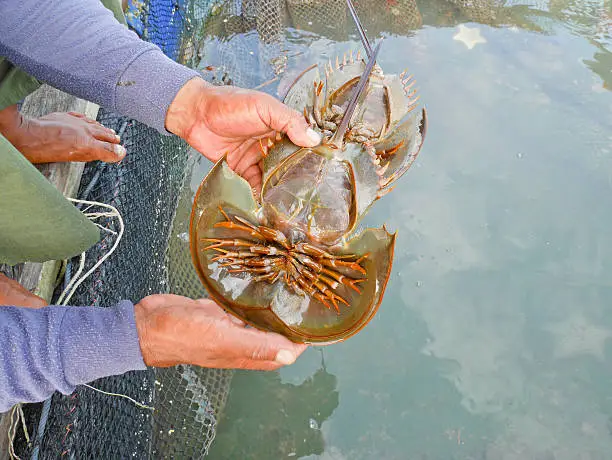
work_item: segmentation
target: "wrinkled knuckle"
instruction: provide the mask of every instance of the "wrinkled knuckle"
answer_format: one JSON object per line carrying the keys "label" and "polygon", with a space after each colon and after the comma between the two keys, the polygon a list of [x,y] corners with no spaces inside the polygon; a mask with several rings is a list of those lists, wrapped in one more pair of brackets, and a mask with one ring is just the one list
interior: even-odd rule
{"label": "wrinkled knuckle", "polygon": [[102,148],[103,146],[104,150],[107,150],[112,153],[117,153],[115,150],[115,145],[110,143],[111,142],[102,142]]}
{"label": "wrinkled knuckle", "polygon": [[298,128],[302,128],[305,124],[305,120],[302,116],[296,115],[297,116],[293,116],[289,119],[286,127],[287,131],[289,131],[294,130]]}
{"label": "wrinkled knuckle", "polygon": [[251,361],[253,360],[244,359],[240,359],[235,361],[231,367],[232,367],[236,369],[249,370],[257,370],[257,362]]}
{"label": "wrinkled knuckle", "polygon": [[96,144],[97,141],[92,137],[88,135],[78,135],[75,140],[75,145],[76,145],[81,148],[89,150],[90,149],[95,148]]}
{"label": "wrinkled knuckle", "polygon": [[154,308],[163,307],[169,305],[171,301],[169,295],[165,294],[152,294],[143,298],[139,303],[147,305],[149,307]]}
{"label": "wrinkled knuckle", "polygon": [[265,346],[261,346],[256,348],[251,352],[251,359],[255,360],[256,361],[260,361],[268,359],[268,350]]}
{"label": "wrinkled knuckle", "polygon": [[91,125],[86,128],[91,136],[94,137],[102,135],[106,135],[106,131],[105,130],[101,128],[96,126]]}

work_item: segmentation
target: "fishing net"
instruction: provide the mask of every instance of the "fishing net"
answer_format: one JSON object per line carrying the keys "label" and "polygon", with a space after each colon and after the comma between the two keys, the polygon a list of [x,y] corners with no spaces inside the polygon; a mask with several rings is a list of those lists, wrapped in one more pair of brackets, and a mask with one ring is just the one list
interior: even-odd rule
{"label": "fishing net", "polygon": [[[197,458],[205,455],[214,437],[217,420],[228,391],[231,371],[178,366],[173,368],[135,372],[91,382],[91,387],[80,385],[72,395],[56,394],[42,404],[26,407],[26,414],[31,426],[29,445],[23,438],[17,439],[21,457],[42,458],[150,458]],[[109,306],[123,299],[137,301],[150,294],[170,292],[194,298],[206,296],[202,286],[193,273],[186,239],[178,236],[186,230],[174,224],[180,198],[188,199],[183,184],[193,152],[181,139],[161,135],[145,125],[101,108],[98,115],[98,122],[118,132],[127,151],[126,158],[119,164],[90,163],[86,166],[78,195],[79,199],[109,204],[121,213],[125,230],[113,254],[80,285],[70,301],[72,305]],[[188,30],[184,9],[171,0],[140,4],[127,15],[129,23],[142,38],[156,43],[171,58],[180,61],[183,29]],[[118,219],[110,217],[96,221],[106,230],[101,241],[88,251],[84,271],[88,270],[114,247],[120,228]],[[64,282],[58,292],[67,285],[79,265],[78,257],[67,264]]]}
{"label": "fishing net", "polygon": [[[110,204],[120,212],[125,226],[122,239],[110,257],[79,286],[69,304],[107,306],[123,299],[137,301],[150,294],[169,292],[194,298],[207,296],[192,266],[188,244],[188,217],[193,197],[191,171],[202,158],[179,139],[162,135],[137,122],[101,108],[97,120],[120,134],[127,151],[127,157],[119,164],[90,163],[86,167],[78,195],[80,199]],[[26,419],[30,428],[30,443],[21,434],[17,441],[17,450],[22,458],[200,458],[207,455],[226,402],[232,376],[231,371],[182,366],[136,372],[92,382],[92,387],[81,386],[71,395],[56,394],[44,403],[26,406]],[[331,41],[345,41],[351,36],[356,39],[356,30],[343,0],[130,0],[130,9],[126,15],[129,25],[142,38],[156,44],[172,59],[196,69],[210,82],[262,89],[276,95],[274,83],[288,70],[292,33],[295,29],[325,37]],[[391,33],[406,34],[422,25],[424,15],[432,8],[445,11],[451,16],[458,7],[466,17],[485,22],[493,21],[499,2],[483,0],[454,0],[417,5],[416,0],[354,0],[370,37]],[[86,271],[112,249],[116,242],[120,228],[118,219],[110,217],[97,221],[107,229],[102,240],[87,253]],[[73,277],[80,260],[76,259],[68,262],[60,291]]]}

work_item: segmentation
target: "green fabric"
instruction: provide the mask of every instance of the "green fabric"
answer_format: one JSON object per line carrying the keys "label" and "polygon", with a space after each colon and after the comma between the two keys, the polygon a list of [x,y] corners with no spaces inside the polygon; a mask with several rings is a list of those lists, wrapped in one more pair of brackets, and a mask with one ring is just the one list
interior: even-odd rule
{"label": "green fabric", "polygon": [[23,156],[0,134],[0,262],[12,265],[25,261],[40,262],[51,260],[60,260],[73,257],[85,251],[100,240],[100,232],[97,226],[90,221],[70,202]]}
{"label": "green fabric", "polygon": [[127,22],[125,18],[124,13],[122,9],[121,0],[101,0],[102,4],[113,13],[117,21],[127,26]]}
{"label": "green fabric", "polygon": [[36,79],[10,63],[6,58],[0,57],[0,110],[16,104],[32,93],[40,87],[42,83]]}

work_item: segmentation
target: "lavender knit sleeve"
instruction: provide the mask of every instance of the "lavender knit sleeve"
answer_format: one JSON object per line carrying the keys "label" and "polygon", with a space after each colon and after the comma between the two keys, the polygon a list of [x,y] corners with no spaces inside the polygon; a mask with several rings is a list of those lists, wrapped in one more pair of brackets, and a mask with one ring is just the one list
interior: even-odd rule
{"label": "lavender knit sleeve", "polygon": [[167,110],[179,89],[189,80],[200,75],[196,72],[167,58],[157,46],[140,40],[137,35],[118,22],[99,0],[66,1],[62,0],[0,0],[0,55],[38,79],[66,92],[135,119],[152,127],[165,134],[165,119]]}
{"label": "lavender knit sleeve", "polygon": [[77,385],[112,375],[119,375],[132,370],[142,370],[146,368],[141,352],[135,324],[134,305],[128,301],[123,301],[112,308],[50,306],[40,309],[0,306],[0,413],[6,412],[15,404],[21,402],[38,402],[46,399],[56,391],[69,395]]}

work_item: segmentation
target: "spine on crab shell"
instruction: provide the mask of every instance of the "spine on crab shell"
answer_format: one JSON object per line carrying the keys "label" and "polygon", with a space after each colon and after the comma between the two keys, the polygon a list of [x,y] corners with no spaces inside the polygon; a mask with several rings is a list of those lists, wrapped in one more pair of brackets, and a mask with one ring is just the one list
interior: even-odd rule
{"label": "spine on crab shell", "polygon": [[258,142],[259,142],[260,149],[263,159],[267,156],[271,148],[279,141],[283,138],[283,134],[280,132],[276,132],[272,137],[268,137],[260,138]]}
{"label": "spine on crab shell", "polygon": [[357,102],[367,86],[368,81],[375,64],[377,56],[380,50],[382,43],[382,39],[376,47],[373,53],[370,57],[363,73],[361,76],[356,88],[353,92],[349,103],[339,126],[331,140],[330,144],[339,148],[343,140],[348,128],[349,122],[352,117],[357,106]]}
{"label": "spine on crab shell", "polygon": [[328,63],[324,65],[325,74],[327,79],[329,79],[329,76],[333,74],[336,70],[340,70],[348,64],[353,64],[361,59],[361,54],[358,49],[355,56],[353,50],[349,50],[348,53],[343,53],[342,61],[341,62],[339,56],[336,56],[336,64],[332,66],[331,58]]}

